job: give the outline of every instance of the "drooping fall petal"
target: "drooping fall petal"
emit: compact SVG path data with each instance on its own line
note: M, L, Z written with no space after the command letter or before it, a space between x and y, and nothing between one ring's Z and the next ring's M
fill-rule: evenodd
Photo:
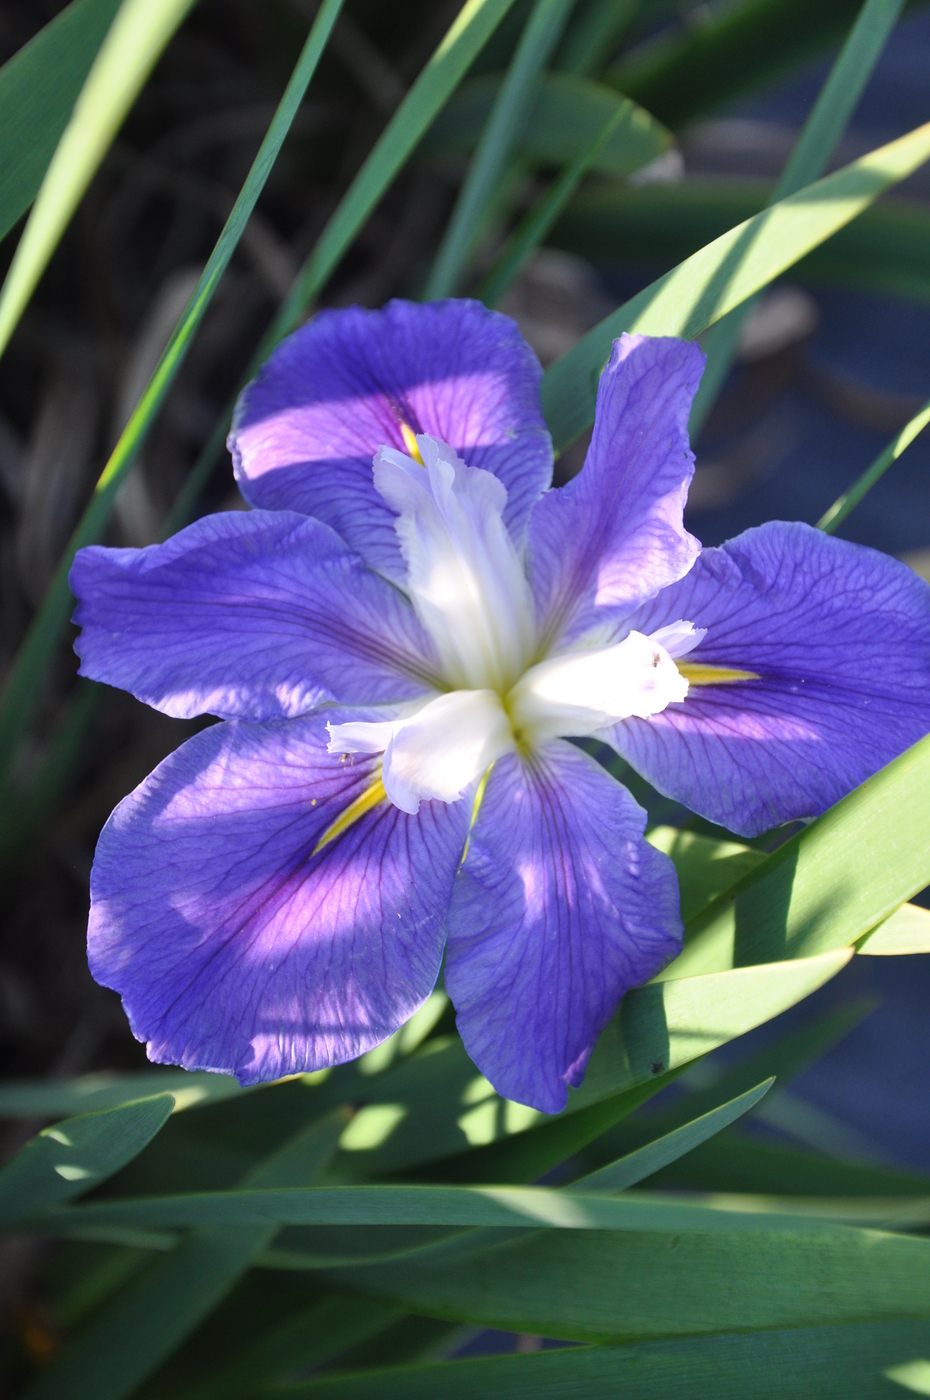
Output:
M650 631L684 615L707 632L686 662L753 672L759 679L692 686L685 700L648 719L632 719L612 729L610 743L659 790L736 833L752 836L788 820L818 815L930 730L930 586L904 565L876 551L834 538L801 523L773 522L748 531L719 548L705 550L688 576L664 591L631 619L631 625Z
M126 689L143 701L176 717L189 717L205 713L260 721L305 713L318 703L338 701L369 705L408 700L425 693L435 681L438 657L408 602L397 589L364 565L328 527L292 512L231 512L205 517L163 544L140 549L87 548L77 553L69 583L79 602L73 619L83 628L77 645L83 675Z
M376 759L328 754L325 718L315 716L270 724L220 724L200 733L171 755L115 810L100 837L92 877L88 952L95 980L120 993L135 1036L146 1043L151 1060L231 1073L248 1085L349 1060L384 1040L424 1002L439 973L453 876L461 858L469 817L468 804L431 803L414 818L382 799ZM361 815L318 849L321 839L354 809ZM327 712L349 721L353 712Z
M542 747L530 760L507 754L493 768L453 893L444 983L455 1005L458 1030L471 1057L500 1094L553 1114L565 1107L568 1085L579 1085L597 1037L628 989L649 979L679 951L682 933L676 876L670 861L643 841L646 815L630 795L587 755L562 740Z

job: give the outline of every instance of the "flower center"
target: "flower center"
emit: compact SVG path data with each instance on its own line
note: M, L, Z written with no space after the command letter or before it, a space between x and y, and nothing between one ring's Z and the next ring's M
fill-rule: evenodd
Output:
M437 647L448 691L379 720L330 725L330 752L384 753L381 782L389 799L401 809L415 814L421 800L455 801L503 754L518 748L526 752L557 737L590 737L631 716L649 716L684 698L689 686L672 659L691 650L704 635L686 622L678 622L649 638L635 631L610 646L579 643L569 652L540 660L532 599L523 567L503 520L507 489L492 473L466 465L447 444L424 435L407 440L417 450L419 459L383 446L374 457L374 485L397 515L396 529L408 571L407 588L414 609Z

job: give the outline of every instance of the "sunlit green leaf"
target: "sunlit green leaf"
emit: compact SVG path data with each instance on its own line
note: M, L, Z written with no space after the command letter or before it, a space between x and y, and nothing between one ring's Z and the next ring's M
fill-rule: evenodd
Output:
M67 1119L40 1132L0 1172L0 1224L7 1226L95 1188L137 1155L161 1128L175 1106L171 1094L161 1094L110 1110Z
M888 445L844 494L839 497L817 523L819 528L830 534L834 533L854 508L858 505L877 482L906 449L924 430L930 422L930 403L928 403L899 431Z
M709 1073L709 1084L702 1075L697 1085L689 1075L680 1086L687 1091L666 1102L664 1109L620 1121L580 1155L581 1169L589 1171L650 1142L659 1135L687 1125L698 1116L712 1112L722 1103L748 1092L762 1080L775 1077L781 1090L856 1027L875 1009L876 1003L868 998L860 1000L822 1014L768 1043L757 1051L713 1072L707 1064L700 1067Z
M340 9L343 0L324 0L262 145L191 298L154 373L118 441L96 485L94 495L72 535L41 606L9 672L0 699L0 792L8 779L17 744L28 727L42 692L44 676L73 604L66 578L77 549L102 537L117 491L133 464L243 232L293 120ZM94 95L109 77L113 65L123 60L131 69L133 54L139 75L143 44L155 42L150 29L159 15L164 28L170 12L177 22L192 0L162 0L145 8L149 0L126 0L98 62L88 81L89 122L99 142L113 134L102 118L118 110L107 91L99 105ZM39 198L16 254L46 228ZM59 153L87 135L84 119L72 128L78 135L63 138ZM26 286L15 259L5 286ZM141 7L147 17L147 23L127 33L126 27ZM54 162L43 188L58 189ZM116 95L130 91L123 79L113 88ZM67 171L68 188L77 191L73 175ZM3 313L5 292L0 294L0 324ZM36 234L29 234L35 220Z
M408 1064L372 1082L368 1090L357 1084L354 1102L366 1103L368 1142L336 1157L332 1171L342 1180L363 1180L410 1170L449 1156L457 1158L449 1173L454 1180L469 1179L468 1162L457 1154L500 1143L501 1153L488 1152L479 1179L492 1179L495 1162L502 1167L504 1180L521 1180L549 1169L624 1115L650 1094L636 1094L630 1102L616 1097L659 1080L676 1068L759 1025L810 994L844 966L850 954L844 951L819 959L643 987L630 992L596 1045L582 1088L569 1091L568 1116L601 1105L577 1126L501 1099L468 1058L458 1038L431 1043ZM506 1141L529 1131L540 1132L540 1139L510 1153L502 1151Z
M848 959L848 949L798 962L782 962L723 973L650 983L629 993L594 1049L583 1085L569 1095L569 1107L586 1104L687 1062L742 1034L800 1000L837 973ZM791 977L792 966L802 973L796 981Z
M474 1147L453 1157L444 1157L430 1167L419 1166L416 1173L421 1179L464 1182L523 1183L534 1181L612 1129L676 1078L680 1070L664 1074L576 1111L553 1118L544 1117L524 1131L498 1136L492 1142Z
M772 185L759 179L700 177L636 187L600 179L583 189L556 223L549 240L553 245L610 263L635 262L649 270L673 265L765 207L771 197ZM930 216L920 204L882 200L792 266L791 279L812 284L840 285L930 303Z
M780 274L862 212L885 189L912 172L930 156L930 122L767 209L719 237L631 299L595 327L547 371L542 384L543 410L558 451L593 421L597 383L614 339L623 331L691 338Z
M646 838L650 844L670 857L676 868L679 883L682 918L686 921L695 916L714 898L722 893L765 859L764 853L734 841L720 841L690 831L668 826L656 826L649 831Z
M903 905L873 931L857 948L858 953L881 956L924 954L930 952L930 910L908 903Z
M660 976L680 976L778 958L806 957L859 940L930 881L930 737L924 738L783 845L687 925L684 952Z
M47 263L84 192L159 55L190 8L194 0L124 0L95 59L47 171L0 294L0 349L2 353Z
M92 63L117 10L120 0L74 0L0 69L0 238L4 237L34 200Z

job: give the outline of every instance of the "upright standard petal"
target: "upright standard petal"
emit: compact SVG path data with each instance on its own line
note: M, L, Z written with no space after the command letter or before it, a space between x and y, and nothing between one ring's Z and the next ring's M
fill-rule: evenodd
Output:
M597 1037L628 989L649 979L680 950L682 933L676 875L670 861L642 840L646 817L629 793L588 756L568 743L556 740L526 760L507 754L493 768L455 887L450 912L445 984L456 1008L457 1026L469 1054L500 1094L553 1114L565 1107L568 1087L579 1085Z
M508 490L505 521L515 541L521 544L530 510L551 479L552 451L539 403L540 365L512 320L473 301L454 300L424 305L394 300L379 312L356 308L322 312L282 344L240 398L229 443L240 487L251 504L274 509L291 509L320 518L333 527L370 564L398 582L405 576L391 510L372 485L372 458L381 445L408 450L411 436L425 433L449 444L468 464L494 473Z
M469 816L467 804L431 803L414 818L381 799L377 760L328 755L325 719L316 716L266 725L220 724L200 733L164 761L113 813L100 838L92 875L88 949L92 975L121 995L133 1030L155 1062L233 1073L246 1085L350 1060L384 1040L423 1003L439 973L452 880L461 857Z
M204 518L161 545L138 549L87 548L77 553L68 582L79 603L73 620L84 629L75 645L82 662L81 674L130 691L139 699L178 718L206 713L259 720L299 715L323 702L380 704L413 699L435 684L437 654L404 595L359 560L330 528L293 512L228 512Z
M682 526L683 508L695 465L687 434L688 413L705 361L697 345L683 340L624 334L615 344L599 384L593 437L582 472L564 487L546 493L533 510L528 537L527 568L536 603L540 632L549 646L563 647L592 629L608 629L665 586L685 575L701 546Z
M609 737L615 748L659 790L736 833L752 836L788 820L816 816L930 730L930 587L904 565L876 551L830 537L801 523L770 522L702 554L689 575L653 600L630 620L630 625L649 632L683 616L707 632L680 668L694 677L686 700L649 719L631 719L614 727ZM758 678L713 685L713 673L702 666L754 673Z

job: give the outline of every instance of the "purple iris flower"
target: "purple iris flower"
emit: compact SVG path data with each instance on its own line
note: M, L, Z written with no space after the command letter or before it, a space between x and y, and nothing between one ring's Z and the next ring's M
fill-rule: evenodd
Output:
M469 300L323 312L284 343L241 397L230 441L239 485L252 510L210 516L149 549L82 549L71 572L83 675L121 687L169 715L221 717L166 759L113 813L100 837L91 883L89 958L94 978L121 993L133 1030L154 1061L233 1073L246 1085L350 1060L385 1040L426 1000L445 960L445 982L467 1052L501 1094L553 1114L581 1080L594 1043L626 990L649 979L680 950L682 933L674 866L643 840L646 816L625 788L568 738L605 739L661 792L745 836L821 812L930 729L930 588L901 563L798 524L770 523L704 552L681 522L693 461L685 425L704 359L694 343L623 335L601 377L593 438L583 471L564 488L550 489L552 453L539 402L540 366L511 320Z

